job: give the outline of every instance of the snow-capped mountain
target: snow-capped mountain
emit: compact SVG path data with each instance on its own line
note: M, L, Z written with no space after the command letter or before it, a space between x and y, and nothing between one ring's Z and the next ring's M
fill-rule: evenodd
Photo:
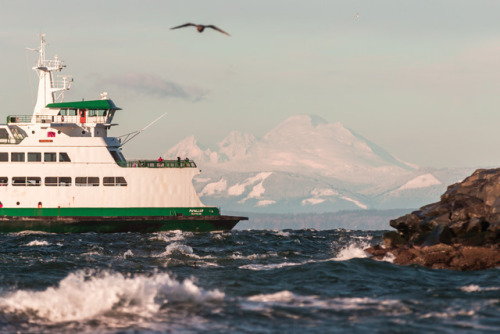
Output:
M251 135L233 131L214 148L205 148L197 142L194 136L185 138L164 154L164 158L188 157L195 160L204 173L195 179L195 185L203 201L207 204L222 205L226 210L241 211L278 212L320 212L355 209L417 207L429 202L437 201L447 185L465 177L471 170L457 170L452 173L421 169L415 165L402 161L380 147L338 123L329 123L317 116L297 115L289 118L258 139Z

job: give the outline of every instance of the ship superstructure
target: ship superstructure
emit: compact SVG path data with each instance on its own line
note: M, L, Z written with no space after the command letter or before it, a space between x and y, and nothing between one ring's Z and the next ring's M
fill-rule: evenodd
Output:
M151 231L176 229L202 231L231 229L238 221L247 217L222 216L216 207L205 206L200 200L192 183L192 178L200 172L194 161L186 159L164 160L126 160L121 151L122 144L118 138L107 135L109 129L117 124L112 123L114 116L121 110L104 92L99 100L64 102L64 92L70 89L73 79L68 76L62 76L57 81L55 75L66 66L57 56L51 60L46 59L46 39L41 35L38 60L34 67L39 79L37 99L32 115L8 115L6 124L0 126L0 231L40 230L56 232L115 231Z

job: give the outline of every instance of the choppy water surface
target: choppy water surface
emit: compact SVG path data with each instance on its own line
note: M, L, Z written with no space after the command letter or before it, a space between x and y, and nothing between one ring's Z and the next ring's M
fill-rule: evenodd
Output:
M374 261L367 258L362 249L381 241L382 232L333 230L327 231L301 230L280 231L236 231L221 233L193 233L177 231L151 234L46 234L30 232L0 235L0 332L179 332L183 333L216 332L308 333L425 332L443 333L496 332L500 331L500 282L498 269L478 272L458 272L428 269L416 266L400 267L388 261Z

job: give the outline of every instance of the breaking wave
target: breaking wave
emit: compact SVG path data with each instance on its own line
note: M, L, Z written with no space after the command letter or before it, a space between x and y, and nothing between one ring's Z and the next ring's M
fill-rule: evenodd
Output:
M173 278L168 273L158 273L151 276L125 276L119 273L104 272L93 274L79 271L70 274L60 282L57 286L48 288L43 291L21 290L0 296L0 310L4 313L24 314L42 321L59 322L76 321L92 319L118 312L146 317L158 312L166 304L179 302L188 303L200 303L223 300L225 294L216 289L208 291L201 289L190 279L186 279L181 282Z
M34 240L30 242L25 246L46 246L51 245L46 241Z

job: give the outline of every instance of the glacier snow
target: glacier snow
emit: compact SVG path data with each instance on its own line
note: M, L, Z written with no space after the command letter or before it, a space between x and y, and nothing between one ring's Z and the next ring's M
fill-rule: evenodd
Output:
M307 115L296 115L285 120L260 138L247 134L233 131L214 148L203 148L193 135L183 139L164 154L164 158L171 159L188 157L194 160L203 173L195 179L194 184L203 202L208 205L219 205L227 211L281 213L329 212L338 210L373 209L417 208L427 203L437 201L447 185L458 181L472 172L471 168L440 169L422 168L401 160L374 143L346 128L340 122L330 123L317 116Z

